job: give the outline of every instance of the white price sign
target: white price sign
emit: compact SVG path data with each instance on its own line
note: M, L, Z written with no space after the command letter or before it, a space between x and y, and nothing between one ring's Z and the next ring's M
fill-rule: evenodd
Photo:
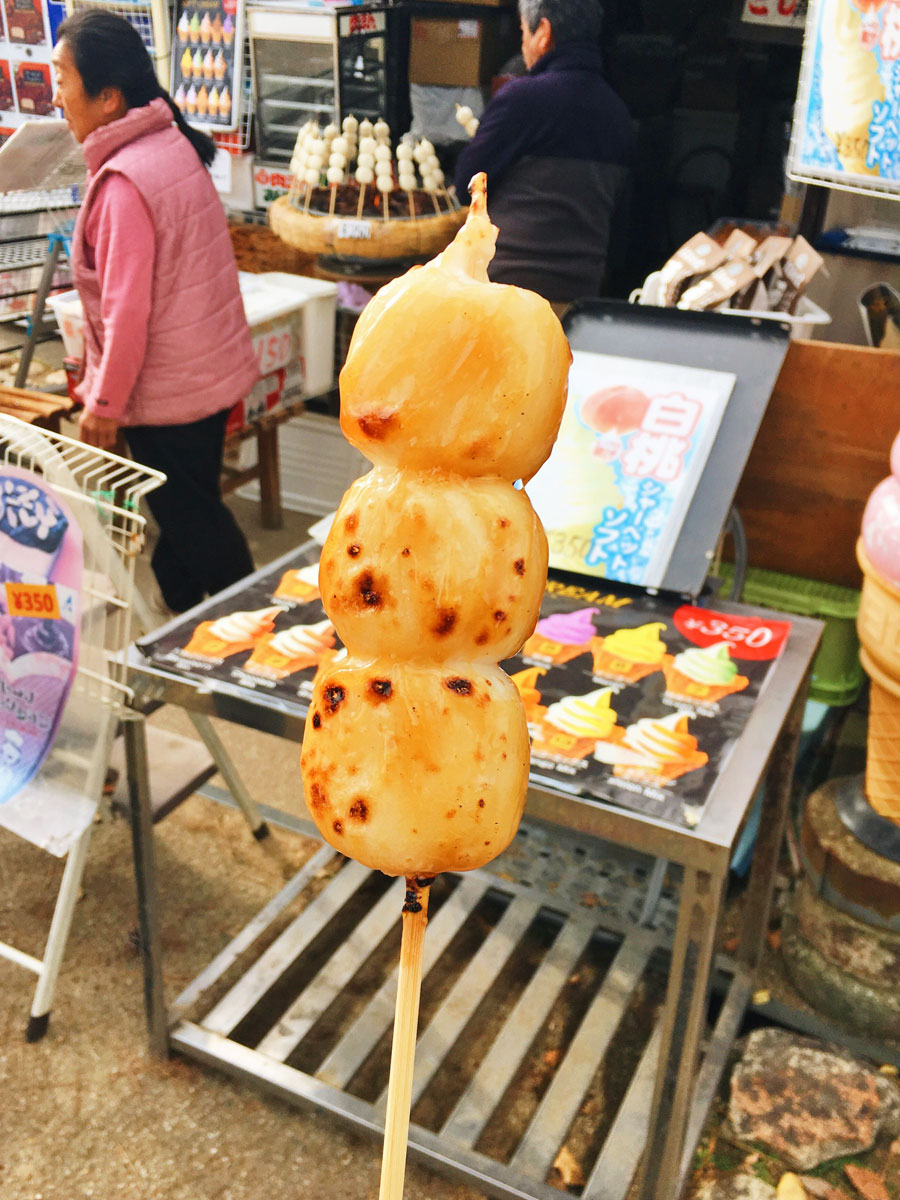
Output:
M347 219L338 221L337 234L338 239L350 239L367 240L371 238L371 222L366 220L359 220Z
M785 28L802 28L805 23L807 8L807 0L744 0L742 21L746 23L774 26Z

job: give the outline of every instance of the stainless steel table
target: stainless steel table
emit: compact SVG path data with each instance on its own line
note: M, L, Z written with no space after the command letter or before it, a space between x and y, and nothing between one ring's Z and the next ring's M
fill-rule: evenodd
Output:
M762 951L788 806L808 675L821 632L820 622L791 617L791 636L770 670L740 735L721 764L694 828L533 780L521 833L509 851L487 869L443 881L426 940L426 975L439 962L442 983L422 1012L409 1153L495 1198L550 1200L560 1194L547 1180L560 1149L584 1122L585 1099L605 1061L615 1055L620 1028L650 965L664 963L668 976L659 1018L652 1021L631 1078L591 1152L581 1195L589 1200L624 1200L635 1182L641 1200L673 1200L683 1187L702 1127L753 991L753 977ZM254 1082L292 1103L312 1105L361 1130L380 1136L385 1101L383 1081L369 1070L390 1030L393 1008L390 937L399 933L397 884L322 849L169 1006L164 1000L144 723L138 710L125 727L148 1023L153 1051L175 1050ZM307 706L238 685L215 685L151 663L135 648L129 658L138 707L157 700L299 742ZM602 944L606 964L528 1112L516 1142L502 1152L492 1150L491 1129L588 952ZM762 816L744 908L748 916L734 957L715 956L731 854L763 780ZM530 937L542 942L538 964L497 1012L493 998ZM459 1075L459 1046L489 1019L493 1033L465 1078L450 1085L449 1063ZM596 900L611 873L645 881L627 905ZM714 1026L708 1028L710 985L713 974L727 983ZM345 1008L347 1019L313 1054L309 1039ZM680 873L680 890L663 893L671 920L661 919L657 903L668 863L669 880ZM462 954L459 943L476 918L484 940ZM779 616L716 600L718 612ZM270 574L313 553L303 547L267 569ZM234 966L253 946L259 955L237 979ZM332 875L324 891L309 892L311 882L325 870ZM379 946L383 962L366 992ZM189 617L195 624L219 597ZM431 1123L415 1119L430 1103Z

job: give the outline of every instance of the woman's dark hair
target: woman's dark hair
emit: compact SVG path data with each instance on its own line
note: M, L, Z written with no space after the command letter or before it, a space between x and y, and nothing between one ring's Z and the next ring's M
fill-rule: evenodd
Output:
M210 166L217 149L213 139L188 125L169 93L158 83L153 62L138 32L127 20L103 9L79 9L61 23L57 31L57 42L65 41L88 97L95 98L105 87L113 87L121 91L128 109L144 106L160 96L168 103L178 128L191 143L204 165Z

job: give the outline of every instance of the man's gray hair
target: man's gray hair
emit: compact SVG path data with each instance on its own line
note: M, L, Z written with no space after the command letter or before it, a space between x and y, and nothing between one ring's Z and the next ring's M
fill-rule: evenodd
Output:
M529 31L533 33L542 18L546 17L550 23L556 44L575 41L596 44L599 39L604 11L599 0L519 0L519 14Z

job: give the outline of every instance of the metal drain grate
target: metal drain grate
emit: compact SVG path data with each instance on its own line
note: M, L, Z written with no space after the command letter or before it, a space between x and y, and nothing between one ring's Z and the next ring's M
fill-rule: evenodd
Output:
M664 932L638 926L610 934L601 903L643 908L648 859L616 852L615 867L530 828L490 870L435 879L425 948L424 981L414 1083L410 1153L495 1195L526 1200L555 1200L554 1164L563 1145L583 1164L585 1200L622 1200L630 1185L646 1135L665 977L650 961ZM389 879L324 849L311 861L180 997L173 1010L185 1016L170 1033L173 1048L258 1082L291 1102L306 1102L378 1135L383 1127L398 960L403 881ZM252 946L258 957L238 976Z

